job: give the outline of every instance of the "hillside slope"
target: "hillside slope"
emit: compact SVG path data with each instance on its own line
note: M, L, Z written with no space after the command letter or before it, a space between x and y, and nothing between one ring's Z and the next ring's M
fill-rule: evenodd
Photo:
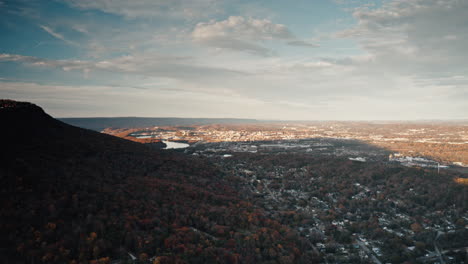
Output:
M139 263L180 263L285 263L314 261L315 256L304 254L306 250L304 245L292 230L265 216L264 212L239 198L238 194L223 178L219 170L202 160L171 152L160 152L152 150L141 144L71 126L49 117L40 107L28 103L0 100L0 143L2 147L0 158L0 258L7 263L109 263L113 261L124 263L136 256Z

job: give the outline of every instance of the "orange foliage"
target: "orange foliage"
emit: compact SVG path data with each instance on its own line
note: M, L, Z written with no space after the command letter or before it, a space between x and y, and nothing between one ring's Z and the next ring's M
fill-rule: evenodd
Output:
M463 178L457 177L459 178L455 178L454 181L459 184L466 185L468 185L468 178Z

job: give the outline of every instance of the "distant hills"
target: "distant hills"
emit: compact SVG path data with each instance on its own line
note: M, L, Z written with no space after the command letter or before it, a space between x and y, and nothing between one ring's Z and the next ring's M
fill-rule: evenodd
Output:
M102 117L100 118L59 118L59 120L72 125L97 131L101 131L106 128L135 128L159 126L172 126L195 125L222 124L249 124L261 122L254 119L217 118L157 118L135 117Z
M223 124L256 124L275 123L279 124L298 123L308 124L327 123L358 123L381 124L448 124L468 124L468 120L464 119L454 120L436 120L390 121L377 121L341 121L325 120L321 121L315 120L268 120L248 119L226 118L182 118L160 117L156 118L144 117L90 117L88 118L58 118L58 120L71 125L96 131L101 131L107 128L138 128L160 126L177 126L200 125Z
M0 99L0 144L2 148L0 156L0 258L3 263L253 263L310 263L315 256L304 255L306 245L293 230L268 217L264 212L241 198L236 189L236 182L202 159L168 151L155 151L142 144L72 126L52 118L37 105Z

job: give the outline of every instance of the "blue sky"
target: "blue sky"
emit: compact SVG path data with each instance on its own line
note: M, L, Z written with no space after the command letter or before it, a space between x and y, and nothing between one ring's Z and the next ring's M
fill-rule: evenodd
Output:
M468 44L468 1L407 0L363 1L350 0L310 1L305 0L289 1L270 0L258 1L232 0L135 0L60 0L46 1L24 0L0 0L0 97L34 102L56 117L109 116L234 117L244 118L305 120L454 119L467 118L468 68L466 48Z

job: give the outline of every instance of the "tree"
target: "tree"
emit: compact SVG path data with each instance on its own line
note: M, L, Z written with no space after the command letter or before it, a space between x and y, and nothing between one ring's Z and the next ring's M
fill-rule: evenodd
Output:
M411 230L417 233L421 232L422 231L422 227L419 223L415 222L416 223L411 224Z

